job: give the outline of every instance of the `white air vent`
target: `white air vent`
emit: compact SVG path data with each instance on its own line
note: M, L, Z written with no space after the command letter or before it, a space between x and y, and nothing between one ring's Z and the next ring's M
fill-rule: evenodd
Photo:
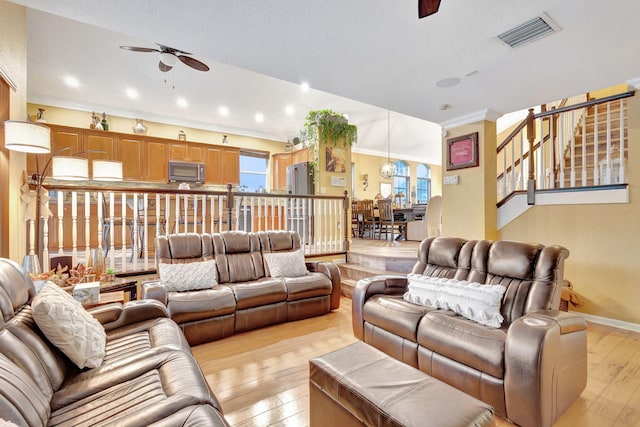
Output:
M560 30L559 26L546 14L544 13L539 16L529 20L521 24L498 35L497 38L512 48L516 48L551 34Z

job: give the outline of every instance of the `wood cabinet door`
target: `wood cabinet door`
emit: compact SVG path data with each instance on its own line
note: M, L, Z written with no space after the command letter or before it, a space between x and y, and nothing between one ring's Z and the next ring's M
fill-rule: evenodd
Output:
M168 160L180 160L184 161L188 160L188 152L186 143L173 142L168 144Z
M93 177L92 162L94 160L115 160L116 156L116 136L113 134L106 133L99 131L85 131L83 140L84 144L84 150L91 151L82 155L89 159L89 176Z
M193 162L204 163L205 159L205 147L201 144L190 143L187 147L187 160Z
M309 161L309 153L307 148L305 148L292 152L292 164L300 163Z
M225 148L223 152L223 166L224 164L223 184L230 183L234 185L239 185L240 181L240 171L239 162L240 150L231 148Z
M119 136L117 142L117 160L122 161L123 171L123 179L126 181L145 181L145 175L143 169L144 147L144 141L139 138L131 138L123 136Z
M159 182L168 183L168 166L166 146L164 142L146 141L145 144L145 155L143 159L143 175L145 181L154 182Z
M205 181L208 184L222 184L224 180L223 150L219 147L210 146L206 150L206 155L205 164L206 162Z
M280 153L272 155L272 169L273 179L272 181L273 189L286 190L286 168L292 164L292 153Z

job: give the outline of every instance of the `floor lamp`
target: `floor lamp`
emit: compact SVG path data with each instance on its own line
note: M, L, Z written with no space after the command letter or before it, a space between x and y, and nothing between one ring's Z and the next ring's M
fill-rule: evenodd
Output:
M34 222L35 226L35 239L36 253L32 249L27 256L29 259L23 261L26 265L35 266L40 264L37 257L40 252L40 218L41 209L40 200L40 195L42 184L49 162L46 163L42 171L40 171L38 160L38 154L46 154L50 153L50 128L39 123L16 121L5 121L4 125L5 137L5 148L11 151L30 153L35 154L36 164L36 173L32 176L32 180L36 182L36 213Z

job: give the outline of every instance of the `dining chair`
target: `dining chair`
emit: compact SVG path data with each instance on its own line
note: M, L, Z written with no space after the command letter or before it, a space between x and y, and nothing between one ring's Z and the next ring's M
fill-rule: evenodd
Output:
M352 199L351 204L351 225L352 237L360 237L360 214L358 210L358 202Z
M393 208L391 199L382 199L377 202L379 217L379 230L378 239L380 239L383 232L385 233L385 239L388 239L388 234L390 230L392 238L392 240L395 227L394 222Z
M378 226L374 211L374 204L373 200L361 200L360 203L360 208L359 212L362 217L362 224L361 237L365 238L364 237L365 232L370 229L370 237L375 239L375 231Z

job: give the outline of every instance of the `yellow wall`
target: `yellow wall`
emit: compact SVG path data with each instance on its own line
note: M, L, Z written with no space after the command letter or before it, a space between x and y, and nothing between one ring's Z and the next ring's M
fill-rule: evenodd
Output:
M0 0L0 65L17 87L16 92L10 91L10 119L15 120L26 120L27 81L27 49L26 26L26 8ZM9 257L14 260L21 261L22 257L26 252L26 229L22 217L21 209L11 209L9 216L9 229L23 231L12 233L8 236L0 236L0 239L9 239ZM9 152L9 164L10 172L8 189L10 206L20 206L20 188L22 184L22 172L26 167L26 154L15 152Z
M353 152L352 159L355 169L355 194L358 200L369 199L373 199L376 194L380 192L380 183L385 182L389 183L393 185L393 179L386 180L381 177L379 173L379 167L388 161L386 157L377 156ZM427 164L431 171L431 195L442 195L442 167L439 165ZM410 185L412 188L417 185L416 170L419 162L404 160L409 164L410 170ZM369 184L366 190L364 191L362 174L368 174L369 178L368 180ZM391 159L392 162L397 159Z
M544 244L560 244L569 249L571 254L566 263L565 277L573 282L575 289L585 301L585 307L572 309L594 315L636 323L640 322L640 211L640 115L640 95L629 99L628 124L628 152L629 204L540 206L535 206L502 229L499 234L501 239L532 241Z
M442 209L443 235L468 239L497 239L496 179L496 122L485 121L459 127L449 131L447 138L443 139L443 164L446 168L447 140L453 138L467 134L478 132L479 142L479 167L474 167L443 172L445 176L458 176L458 185L444 185L442 192L443 205Z

